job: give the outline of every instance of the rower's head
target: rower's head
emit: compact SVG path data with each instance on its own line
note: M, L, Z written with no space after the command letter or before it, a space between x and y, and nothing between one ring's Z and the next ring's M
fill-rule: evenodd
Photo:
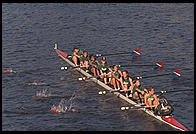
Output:
M106 61L106 57L102 57L102 61Z
M101 64L106 65L107 64L106 57L102 57Z
M114 71L118 71L118 66L117 65L113 65L113 69Z
M83 56L86 57L88 56L88 52L87 51L83 51Z
M75 52L79 52L79 48L75 47L74 47L73 51Z
M137 86L141 85L140 84L140 80L138 79L136 79L135 84Z
M128 71L126 70L123 71L123 76L124 78L128 77Z
M95 56L92 55L90 58L91 61L95 61Z
M154 89L155 88L151 87L148 92L150 93L148 94L154 94Z

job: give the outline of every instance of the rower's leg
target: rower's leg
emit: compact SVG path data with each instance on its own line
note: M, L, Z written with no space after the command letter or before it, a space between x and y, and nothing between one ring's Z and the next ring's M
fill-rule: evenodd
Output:
M116 80L115 81L117 85L117 88L120 89L120 82Z
M91 73L92 71L95 77L96 75L96 71L94 67L91 69Z
M84 66L87 70L88 68L88 61L85 61L84 64Z
M75 65L77 65L78 61L77 57L75 56L74 55L72 59Z
M84 67L84 64L81 60L80 63L80 67Z
M113 88L116 89L116 85L115 78L112 78L111 82L112 81Z
M110 72L106 74L106 77L109 78L109 84L111 81L111 72Z
M108 78L104 77L104 83L107 84L107 79Z
M146 104L147 107L150 107L149 100L147 100L145 104Z
M138 96L141 104L142 103L145 102L143 100L144 98L142 94L140 93L138 93Z
M150 99L149 98L148 103L151 110L152 110L152 100Z
M97 75L100 75L100 71L97 69L96 68Z
M138 93L136 91L133 95L133 99L137 99L138 97Z
M153 103L153 104L155 107L156 109L159 104L159 101L154 100Z
M125 91L125 95L128 99L128 94L127 89L128 91L128 85L124 85L124 89L123 90Z
M128 92L129 91L125 90L125 95L128 99Z
M152 105L152 100L150 98L148 101L150 108Z
M129 86L129 90L128 88L129 92L128 95L129 97L133 97L131 86Z

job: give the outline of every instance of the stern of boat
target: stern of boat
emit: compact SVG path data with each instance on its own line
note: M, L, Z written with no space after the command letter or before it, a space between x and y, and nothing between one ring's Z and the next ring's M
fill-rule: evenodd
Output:
M55 50L58 49L58 46L56 42L54 48Z

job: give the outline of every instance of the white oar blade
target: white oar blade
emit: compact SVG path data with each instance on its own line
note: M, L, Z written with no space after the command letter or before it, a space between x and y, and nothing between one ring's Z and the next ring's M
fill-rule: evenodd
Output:
M84 79L82 78L78 78L79 81L82 81Z
M99 95L103 94L102 91L99 91L98 94L101 94Z
M61 70L64 70L65 68L66 67L61 67Z

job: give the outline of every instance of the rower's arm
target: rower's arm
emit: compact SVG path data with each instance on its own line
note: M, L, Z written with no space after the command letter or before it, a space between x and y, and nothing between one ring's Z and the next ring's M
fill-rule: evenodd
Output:
M92 65L93 67L92 61L89 60L89 65Z
M112 69L108 67L109 71L112 72L114 71Z
M141 93L143 91L138 88L136 88L136 92L137 91Z
M123 90L124 88L122 77L120 78L120 82L121 84Z
M147 99L147 94L145 94L144 97L144 102L146 105Z
M98 60L96 60L96 61L99 67L100 64Z
M100 68L100 73L103 74L103 72Z
M112 72L112 76L116 79L117 79L116 74L115 76L114 72Z
M119 70L118 71L121 77L122 76L123 76L122 72L123 71Z
M129 77L129 81L132 87L133 84L134 85L131 77Z
M80 63L83 67L84 62L81 60L80 59Z
M92 65L94 68L96 65L92 63L93 62L89 60L89 65Z
M152 96L156 99L155 100L159 101L159 100L156 94L155 94Z
M120 79L118 79L116 75L115 76L114 72L112 72L112 76L117 80L120 81Z
M81 56L77 55L75 51L73 54L73 55L79 58L81 58Z
M144 90L147 94L148 92L148 91L145 87Z

